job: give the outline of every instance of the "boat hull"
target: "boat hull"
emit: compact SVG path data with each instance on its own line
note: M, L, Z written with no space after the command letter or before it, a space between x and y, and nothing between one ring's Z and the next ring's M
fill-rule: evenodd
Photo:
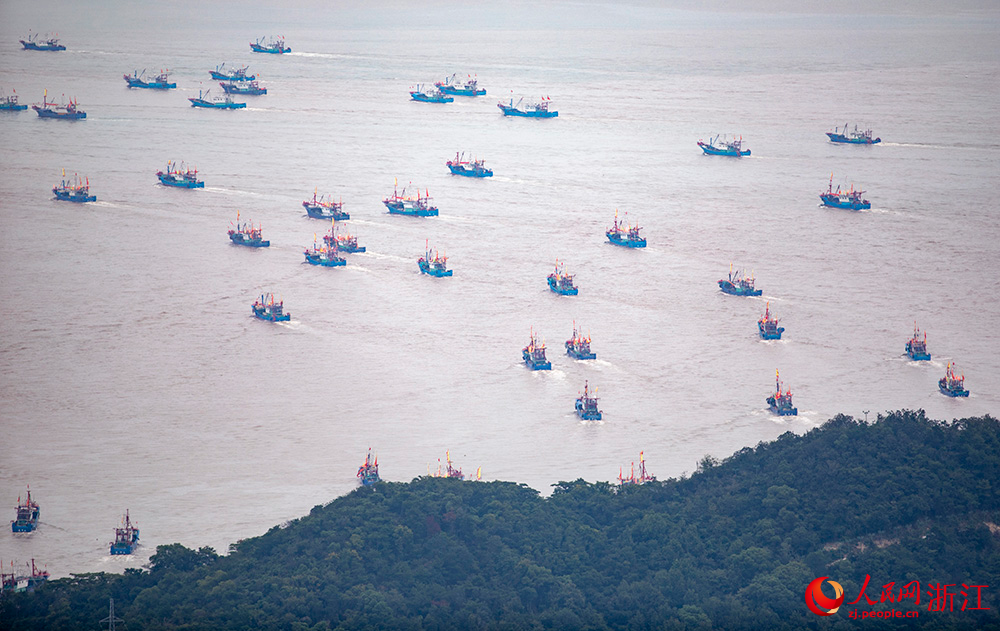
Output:
M739 150L715 147L711 145L702 142L698 142L698 145L706 155L712 155L734 157L743 157L752 155L750 150Z
M567 355L575 359L580 360L591 360L596 359L596 353L591 352L587 353L579 352L571 348L567 348Z
M145 81L126 78L129 88L160 89L158 90L176 89L176 83L150 82L143 82Z
M910 360L917 361L927 361L931 360L931 354L924 351L925 352L914 351L911 344L907 343L905 350L907 355Z
M418 92L411 92L410 95L412 100L420 102L435 103L450 103L454 101L453 97L445 95L439 96L433 96Z
M224 81L236 81L240 82L245 81L251 81L256 79L256 75L229 75L221 73L217 71L209 71L212 79Z
M532 371L545 370L551 370L551 362L547 361L534 361L529 357L525 357L524 360L525 365Z
M556 281L550 277L547 282L551 291L560 295L574 296L578 294L578 288L576 287L566 288L560 287Z
M240 103L214 102L196 98L189 98L192 107L212 109L241 109L246 108L247 104L245 103Z
M594 421L602 420L602 412L598 410L587 410L581 402L577 400L576 405L576 414L581 420Z
M480 178L493 177L493 171L489 169L476 170L474 169L468 169L462 165L457 166L450 164L448 166L452 174L468 177Z
M57 200L74 202L77 203L82 203L93 202L97 200L96 195L69 195L52 190Z
M196 188L204 188L204 181L175 180L163 175L158 175L158 178L162 184L173 187L182 188L187 188L191 189Z
M228 236L233 244L247 247L258 248L265 248L270 246L270 240L248 240L243 238L242 235L236 234Z
M274 54L283 54L292 52L291 47L283 47L279 46L275 47L266 47L251 43L250 45L252 52Z
M15 104L8 104L0 104L0 111L22 111L27 109L28 107L27 105Z
M36 523L33 521L28 522L20 521L11 522L12 533L28 533L33 532L36 528Z
M267 95L267 88L242 88L239 86L220 82L220 85L226 93L230 94L247 95Z
M482 96L486 94L486 89L474 89L458 88L453 86L441 85L436 85L442 93L450 95L461 96Z
M940 392L946 396L953 398L965 397L969 397L969 391L964 389L958 390L949 389L945 384L939 382L939 388Z
M498 107L502 112L504 116L535 118L553 118L558 117L558 111L543 111L531 110L527 111L518 109L514 107L498 104Z
M453 270L449 269L445 270L437 269L432 267L427 263L423 261L418 261L418 267L422 273L435 277L449 277L453 276Z
M33 42L27 42L23 40L20 40L24 50L47 51L62 51L66 50L66 46L59 44L49 45L51 44L42 44L40 45Z
M338 250L343 252L352 253L366 253L366 246L353 246L338 244Z
M303 202L303 205L306 210L309 217L320 219L333 219L341 221L350 219L350 214L345 212L329 209L317 204L313 204L308 202Z
M769 330L764 326L759 323L759 334L761 338L765 340L780 340L785 327L779 327Z
M735 285L727 280L719 280L718 283L721 291L727 294L737 296L758 296L762 295L762 290L757 289L749 290L745 290Z
M642 239L636 240L623 237L612 232L607 232L606 235L610 243L617 246L632 248L646 248L646 239Z
M826 134L832 142L844 144L869 145L877 144L881 142L880 138L871 139L863 138L853 138L834 132L826 132Z
M823 194L820 196L823 205L836 208L854 210L863 210L870 209L871 205L869 201L865 200L859 202L849 201L842 201L838 195Z
M265 321L274 322L281 322L290 321L290 313L284 313L280 316L276 316L269 314L263 309L257 309L252 307L252 315L257 318Z
M49 109L32 106L35 110L40 118L47 118L67 120L76 120L85 119L87 115L86 112L79 111L70 113L62 113Z
M338 257L330 258L324 258L307 254L305 256L306 262L312 265L326 267L333 267L346 266L346 260Z
M432 207L427 209L409 208L400 203L388 202L384 201L389 213L397 215L424 217L438 216L439 213L437 207Z
M797 416L797 408L779 408L771 404L770 409L770 413L780 416Z
M110 546L110 554L115 556L120 555L131 555L133 552L137 544L115 543Z

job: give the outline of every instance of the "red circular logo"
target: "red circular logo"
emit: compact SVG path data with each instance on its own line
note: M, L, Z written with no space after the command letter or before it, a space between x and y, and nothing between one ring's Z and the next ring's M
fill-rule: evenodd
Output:
M805 591L805 601L808 608L814 613L821 616L826 616L831 615L837 612L844 599L844 592L842 586L838 583L829 579L829 577L820 577L812 581L807 587ZM824 580L828 580L835 590L836 597L832 599L827 597L821 590L821 586Z

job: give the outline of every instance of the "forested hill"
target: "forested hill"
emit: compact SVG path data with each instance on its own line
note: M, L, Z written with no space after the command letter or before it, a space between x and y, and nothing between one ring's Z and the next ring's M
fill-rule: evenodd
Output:
M841 415L801 437L789 433L718 463L707 457L691 477L623 489L605 483L563 482L546 499L527 486L502 482L480 483L431 478L361 488L289 524L237 544L222 558L206 547L194 552L177 544L159 547L150 572L132 570L123 575L91 574L50 582L33 593L6 595L0 603L0 627L7 629L97 629L112 596L129 630L282 629L711 629L1000 628L1000 509L1000 422L988 416L945 423L925 419L922 412L902 411L868 424ZM843 585L846 599L839 612L825 618L808 611L803 598L807 584L825 575ZM859 595L866 575L872 576L865 595L878 602L884 584L920 581L921 602L847 605ZM952 584L953 611L928 611L930 583ZM849 614L884 610L919 611L919 618L849 619ZM981 603L961 597L962 584L983 585Z

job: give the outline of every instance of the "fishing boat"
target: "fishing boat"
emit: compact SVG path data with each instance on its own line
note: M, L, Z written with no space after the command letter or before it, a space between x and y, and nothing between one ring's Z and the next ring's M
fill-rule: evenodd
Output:
M646 469L644 459L644 453L640 450L640 463L638 476L636 473L634 462L631 463L629 476L625 478L621 466L618 478L620 487L635 485L641 485L647 483L656 481L656 477L649 474Z
M46 35L47 40L37 40L38 34L31 35L30 32L27 40L19 40L23 47L23 50L50 51L62 51L66 50L66 46L59 43L59 39L55 38L50 38Z
M585 380L585 387L580 397L576 398L575 406L576 414L583 420L593 421L602 420L602 413L598 408L597 388L595 388L594 396L590 396L589 389L589 382Z
M831 176L828 191L820 195L823 205L832 207L855 210L871 209L871 204L868 200L861 198L865 191L861 190L855 191L852 183L850 191L842 191L839 185L835 192L832 188L833 173Z
M220 82L220 85L226 94L251 95L267 95L267 89L259 86L259 83L255 80L243 82L232 81L226 82Z
M791 389L787 389L783 394L781 390L781 383L776 369L776 392L767 398L766 401L770 408L771 413L781 416L797 416L797 408L793 407Z
M964 388L964 374L960 377L956 377L954 371L954 363L948 362L946 370L946 375L939 380L939 389L942 394L951 397L969 397L969 391Z
M769 301L766 305L765 313L758 321L759 334L762 339L767 340L780 340L782 334L785 329L778 326L778 319L771 316L769 309Z
M493 171L484 166L484 160L463 160L464 156L464 152L460 155L457 151L454 159L446 163L452 174L469 177L484 178L493 176Z
M613 226L606 231L606 235L611 244L631 248L646 248L646 239L640 236L641 227L627 224L627 213L625 215L626 221L619 222L617 209L616 208Z
M421 272L435 277L451 277L453 274L453 270L447 268L447 255L441 255L435 249L433 259L431 256L431 251L428 244L425 242L425 256L418 258L418 266Z
M418 188L416 198L406 196L406 188L399 192L395 184L393 196L383 199L383 202L386 206L390 214L425 217L434 216L438 216L439 212L437 208L430 205L430 199L429 192L425 190L425 196L421 198L419 188Z
M169 160L166 171L158 171L156 175L162 184L173 187L184 188L204 188L204 182L197 179L197 169L187 169L182 162L180 165Z
M19 591L32 591L50 578L50 574L47 570L36 568L35 559L31 558L31 569L30 574L18 578Z
M856 124L853 130L848 135L848 126L845 122L842 133L839 127L835 127L835 132L825 132L831 142L849 144L872 145L882 142L880 138L873 138L873 133L871 129L859 131Z
M931 360L931 354L927 352L926 341L926 333L925 331L922 340L920 337L920 332L915 322L913 337L906 343L905 348L907 356L912 360L917 361L926 361Z
M163 90L176 88L176 83L169 81L170 71L163 71L152 79L148 81L144 79L145 68L141 73L134 71L132 75L124 74L123 77L127 83L129 88L159 89Z
M77 100L71 99L67 105L61 105L47 101L47 89L43 95L43 104L34 104L31 106L37 113L40 118L49 118L69 120L74 120L85 119L87 115L85 111L79 110Z
M703 152L708 155L715 155L735 157L742 157L751 155L751 150L742 150L742 137L729 141L717 135L714 139L710 139L707 143L701 140L698 141L698 146L702 148Z
M305 248L304 253L306 262L312 265L326 267L333 267L346 266L346 259L338 256L336 246L328 246L326 245L318 246L314 240L314 245L310 248Z
M578 295L578 288L573 283L573 275L564 272L564 264L557 259L554 272L547 276L547 280L550 290L555 293L562 295Z
M267 293L260 296L252 306L252 314L259 319L272 322L282 322L290 320L290 313L283 312L283 300L275 303L273 293Z
M432 474L432 477L443 477L453 479L464 480L464 475L461 468L454 467L450 457L450 451L446 451L446 469L442 471L440 458L438 461L438 467L437 472Z
M212 79L226 81L252 81L256 79L256 75L248 74L248 66L244 66L237 68L225 69L225 62L213 70L209 72Z
M231 227L228 231L228 235L232 243L238 245L256 248L269 247L271 241L262 239L262 229L260 224L255 228L252 222L244 223L240 223L240 214L238 210L236 224L229 223Z
M15 90L12 95L5 95L0 92L0 112L6 111L9 112L26 110L29 106L20 104Z
M573 327L573 334L571 338L565 342L565 346L567 354L577 360L587 360L596 359L596 353L591 352L591 339L589 335L585 336L582 333L582 329L578 330L574 320Z
M246 108L246 103L238 103L233 100L232 95L227 94L223 97L213 97L210 101L208 98L210 90L203 92L199 89L199 97L189 97L188 99L191 103L191 107L215 109L239 109Z
M550 109L551 101L548 97L543 97L539 102L525 105L522 109L523 96L515 105L511 96L509 104L498 103L498 107L502 112L504 116L526 117L533 118L551 118L558 117L558 111Z
M412 100L420 102L435 103L449 103L454 101L454 97L445 94L441 91L435 88L434 90L429 91L422 89L419 84L416 89L408 91Z
M71 182L65 178L65 170L63 170L63 178L60 185L53 187L52 191L56 199L60 200L80 203L93 202L97 199L95 195L90 195L89 190L89 177L82 182L79 179L77 174L74 174L74 180Z
M292 52L290 47L286 47L284 37L280 37L276 39L271 39L265 44L263 36L254 42L250 42L251 52L277 54L283 54Z
M333 219L330 232L324 235L323 239L327 246L336 248L339 252L354 253L362 253L366 252L366 247L358 245L357 236L351 235L348 230L347 234L342 235L338 233L338 227Z
M755 289L755 279L752 275L749 279L745 278L740 270L733 271L732 262L728 279L720 279L718 282L720 288L723 293L738 296L758 296L762 294L762 290Z
M434 86L444 94L462 96L481 96L486 94L486 90L478 88L478 79L469 75L464 83L459 84L456 78L456 74L454 74L440 82L435 82Z
M303 207L305 208L309 217L319 219L346 220L350 220L350 214L342 210L342 201L337 202L327 198L327 196L317 197L318 187L314 192L314 196L313 200L307 200L302 202Z
M139 529L131 523L128 509L121 525L122 526L115 529L115 541L110 544L110 555L131 555L138 545L139 535Z
M544 341L539 342L534 334L532 329L531 331L529 344L522 349L522 357L525 364L532 370L551 370L551 364L546 358Z
M40 513L40 509L38 503L31 499L30 486L27 489L26 499L22 502L19 496L16 508L16 518L11 523L12 532L17 533L28 533L32 532L36 529Z
M358 481L364 486L370 486L375 484L381 480L378 469L377 455L373 456L371 448L369 448L365 461L359 468L357 474Z

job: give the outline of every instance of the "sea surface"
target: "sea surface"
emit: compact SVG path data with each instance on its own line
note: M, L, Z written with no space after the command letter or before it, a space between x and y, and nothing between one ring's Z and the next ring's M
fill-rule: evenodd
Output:
M27 484L42 508L40 528L30 536L0 533L0 562L21 567L32 558L56 576L142 565L161 543L227 548L351 491L368 447L377 452L383 478L402 482L435 471L447 455L467 474L524 483L547 494L560 479L613 480L644 452L649 472L663 478L692 473L706 454L718 458L788 432L805 433L839 412L873 420L879 412L908 407L942 420L1000 412L1000 12L995 2L919 10L901 2L873 15L824 13L823 3L776 12L562 3L340 5L334 4L4 2L0 6L0 88L28 103L74 97L89 116L81 122L41 120L31 111L0 114L0 511L6 521ZM335 270L304 265L302 251L330 227L305 216L301 202L317 191L343 200L350 230L368 250ZM186 99L216 85L207 72L222 63L249 66L269 90L241 111L193 110ZM410 102L407 89L452 75L475 75L488 95L442 105ZM439 218L390 217L381 202L396 183L432 195ZM857 213L818 205L832 175L834 186L864 188L873 209ZM496 101L550 97L557 120L503 118ZM50 199L63 170L88 179L98 202L79 206ZM646 250L617 249L603 237L616 212L643 227ZM154 176L171 159L198 168L204 190L165 189ZM111 558L107 547L126 508L142 532L137 555ZM237 217L262 223L269 250L233 247L225 234ZM753 156L743 159L704 156L695 143L718 134L740 137ZM451 176L444 163L459 151L485 159L496 175L482 181ZM823 133L845 124L871 127L884 141L875 147L833 145ZM292 322L274 325L251 318L249 305L264 291L282 297ZM717 287L732 265L755 275L760 298L727 297ZM177 90L128 90L122 74L170 68ZM798 417L777 418L766 410L777 370L794 395ZM547 342L552 372L529 372L520 359L532 329ZM447 254L455 276L438 280L417 272L425 242ZM604 422L579 422L572 407L585 382L598 389ZM575 324L591 335L597 361L574 362L561 351ZM18 43L30 30L58 32L67 52L23 52ZM959 401L939 395L936 383L954 360L972 395ZM579 296L557 297L545 285L557 259L577 278ZM931 362L909 362L902 352L915 324L927 331ZM756 323L767 303L786 329L782 341L758 340ZM248 41L282 34L294 52L281 56L251 54Z

